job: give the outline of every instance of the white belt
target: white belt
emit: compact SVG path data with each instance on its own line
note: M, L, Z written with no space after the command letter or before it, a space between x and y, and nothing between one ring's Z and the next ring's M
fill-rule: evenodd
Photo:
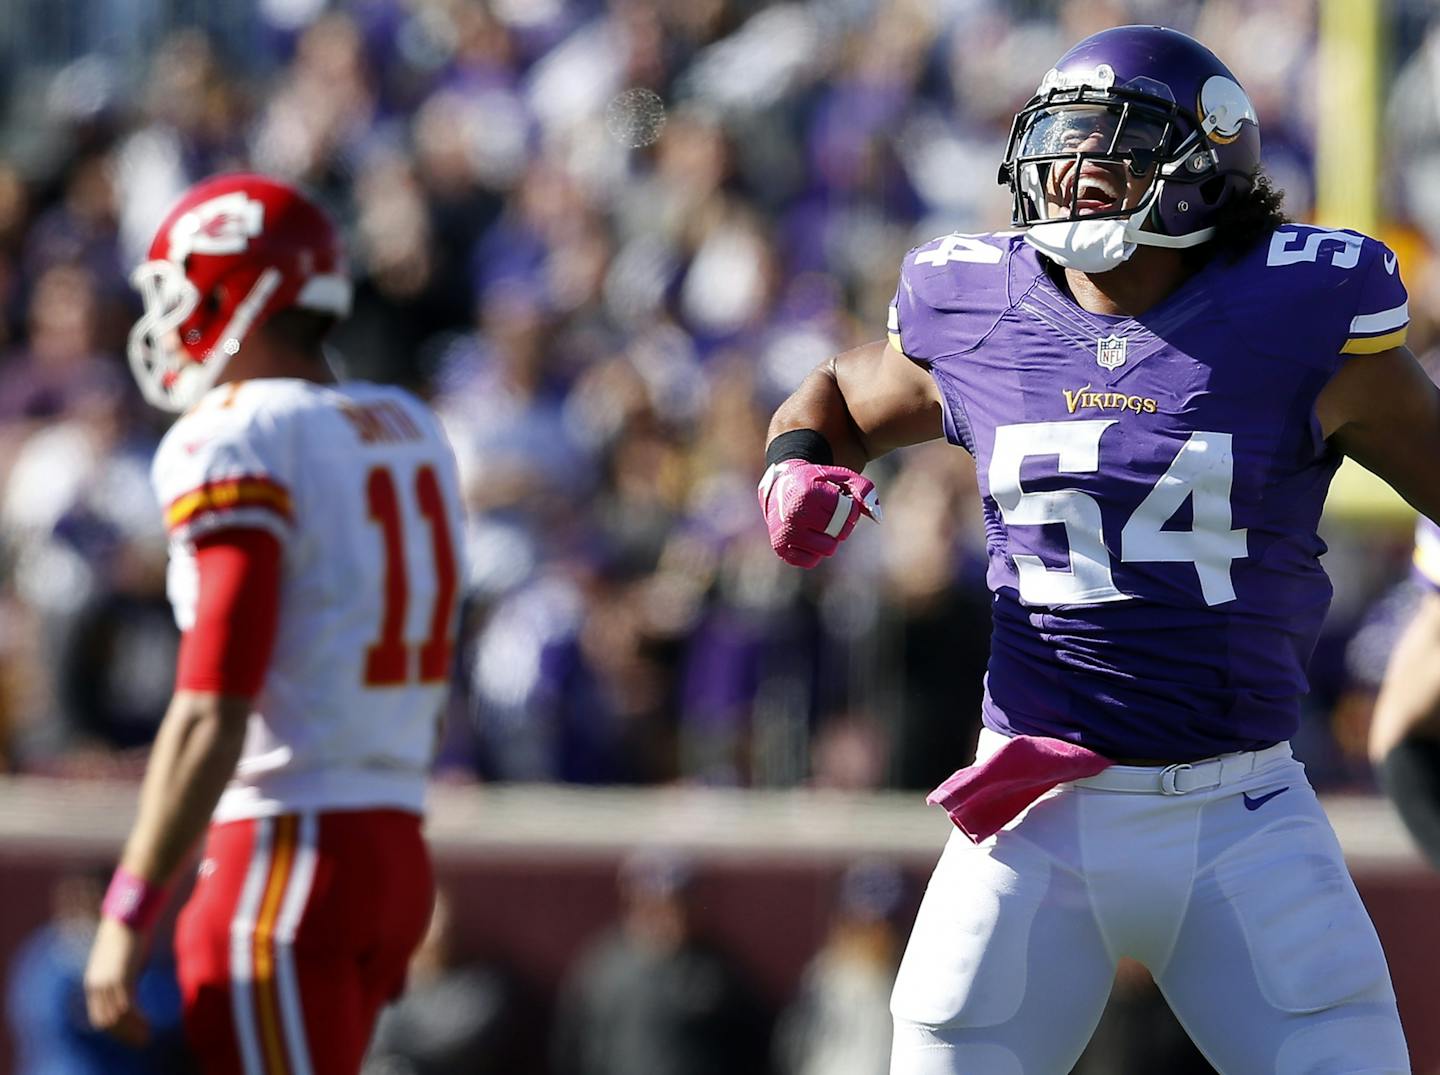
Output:
M1261 750L1223 755L1190 763L1182 763L1165 766L1137 766L1113 765L1098 774L1072 781L1074 786L1121 792L1181 795L1196 791L1208 790L1236 782L1271 764L1293 757L1289 743L1283 741Z

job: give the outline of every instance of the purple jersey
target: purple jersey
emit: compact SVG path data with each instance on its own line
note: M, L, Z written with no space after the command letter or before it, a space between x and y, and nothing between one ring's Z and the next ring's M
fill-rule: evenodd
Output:
M984 722L1001 733L1048 735L1076 742L1113 757L1192 759L1286 740L1296 729L1306 665L1331 596L1316 525L1339 457L1324 442L1313 410L1318 394L1343 361L1403 344L1409 315L1394 255L1381 243L1355 233L1287 224L1235 263L1216 258L1159 305L1137 318L1096 315L1081 309L1056 285L1022 237L1004 234L946 236L907 254L891 316L890 342L931 373L941 391L946 436L975 457L983 502L995 623L984 705Z

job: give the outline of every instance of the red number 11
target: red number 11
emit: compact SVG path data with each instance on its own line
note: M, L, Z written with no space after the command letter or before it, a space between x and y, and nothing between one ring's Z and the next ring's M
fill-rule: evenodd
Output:
M371 469L367 481L368 516L380 527L385 553L384 601L379 640L366 651L365 682L366 686L395 686L410 681L410 649L403 637L409 598L404 539L399 500L392 472L384 466ZM419 648L419 682L428 683L444 681L448 674L454 642L449 633L458 589L456 564L445 514L445 507L434 469L426 464L417 470L415 478L416 502L429 527L437 586L428 636Z

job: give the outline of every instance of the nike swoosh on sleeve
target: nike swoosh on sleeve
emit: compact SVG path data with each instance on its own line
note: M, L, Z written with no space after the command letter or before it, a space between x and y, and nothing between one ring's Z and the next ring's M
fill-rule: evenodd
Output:
M1395 273L1397 262L1397 256L1392 252L1387 251L1384 257L1386 272L1392 275Z

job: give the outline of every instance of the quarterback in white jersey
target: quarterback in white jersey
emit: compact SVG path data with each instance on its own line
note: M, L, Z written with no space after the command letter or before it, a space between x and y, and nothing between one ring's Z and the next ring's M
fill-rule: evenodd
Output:
M296 811L388 806L420 812L439 711L447 689L456 608L457 552L463 546L453 456L435 417L418 399L398 388L366 384L328 386L298 380L268 379L235 383L213 390L167 432L154 461L153 477L170 535L169 594L182 632L195 622L197 591L196 537L222 528L255 527L275 534L284 549L279 626L262 691L251 716L239 765L214 814L217 822Z
M334 383L320 349L324 334L348 310L349 288L335 227L313 203L285 184L256 175L229 175L193 187L167 217L135 279L147 306L131 336L131 364L150 402L183 413L161 442L152 475L170 536L169 594L182 636L175 695L152 750L137 819L109 892L85 980L92 1023L125 1037L145 1033L134 999L135 973L171 876L208 823L204 861L175 933L187 1037L205 1073L357 1073L378 1009L402 988L407 962L427 923L434 885L420 827L426 777L448 682L457 623L463 514L453 455L435 417L421 401L397 387Z

